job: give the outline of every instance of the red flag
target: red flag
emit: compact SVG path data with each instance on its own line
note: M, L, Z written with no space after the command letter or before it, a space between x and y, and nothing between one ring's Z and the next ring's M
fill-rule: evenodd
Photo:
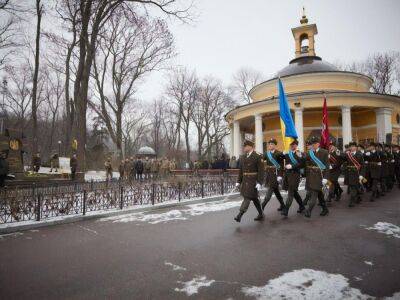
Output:
M327 101L325 96L324 95L323 113L322 122L321 139L320 146L325 149L328 149L329 147L329 133L328 118Z

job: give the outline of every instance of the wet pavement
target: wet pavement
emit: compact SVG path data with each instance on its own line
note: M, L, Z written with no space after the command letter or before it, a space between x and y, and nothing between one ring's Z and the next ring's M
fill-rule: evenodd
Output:
M266 209L266 220L262 222L253 222L256 212L252 205L240 224L233 221L240 203L236 197L214 203L202 204L167 209L149 213L140 213L42 228L35 230L0 236L0 299L188 299L285 299L328 299L345 299L376 297L400 297L400 231L400 191L396 190L375 202L364 201L354 208L348 208L346 196L339 203L335 202L330 208L330 214L326 217L319 216L319 207L314 208L312 219L307 219L296 213L297 205L293 204L289 218L284 220L277 211L278 202L273 198Z

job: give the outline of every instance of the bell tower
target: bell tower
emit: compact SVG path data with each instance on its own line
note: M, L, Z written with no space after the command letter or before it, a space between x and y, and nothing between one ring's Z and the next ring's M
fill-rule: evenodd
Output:
M308 19L306 16L304 6L303 11L302 17L300 20L300 26L291 29L295 40L295 57L306 56L315 56L315 41L314 36L318 33L316 24L308 24Z

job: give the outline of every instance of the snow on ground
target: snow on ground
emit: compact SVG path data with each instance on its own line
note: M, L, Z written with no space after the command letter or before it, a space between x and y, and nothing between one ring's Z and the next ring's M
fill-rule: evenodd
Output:
M187 205L188 209L176 209L169 211L161 213L153 214L145 214L144 212L134 213L124 215L108 217L100 219L100 221L111 221L114 223L139 222L146 222L152 224L165 223L178 220L187 220L191 216L197 216L202 215L207 212L214 212L226 210L242 205L240 201L227 201L227 197L224 200L209 202Z
M181 288L175 288L175 291L180 292L185 292L187 296L191 296L198 293L199 289L203 287L208 287L212 285L215 281L216 280L210 280L205 276L197 276L192 279L192 280L185 282L178 281L178 283L182 284L184 286Z
M379 232L380 233L386 234L386 235L395 237L396 238L400 238L400 227L396 225L390 223L384 222L378 222L372 227L365 228L368 230L375 230Z
M186 268L182 267L178 265L176 265L170 262L166 261L163 263L168 266L171 266L173 271L186 271Z
M373 266L373 262L369 261L364 261L364 263L368 265Z
M8 237L15 237L23 235L23 233L21 232L14 232L16 233L12 233L0 235L0 240L1 240Z
M362 294L360 290L349 286L349 280L341 274L330 274L326 272L309 269L302 269L286 273L274 279L269 280L265 286L260 286L246 287L242 288L242 292L247 296L254 297L259 300L268 299L284 299L288 300L311 299L329 299L333 300L346 299L373 299L375 298L368 295Z
M85 174L85 180L87 181L91 181L91 180L95 181L99 181L106 180L106 172L104 171L87 171ZM119 178L119 172L113 172L113 178Z

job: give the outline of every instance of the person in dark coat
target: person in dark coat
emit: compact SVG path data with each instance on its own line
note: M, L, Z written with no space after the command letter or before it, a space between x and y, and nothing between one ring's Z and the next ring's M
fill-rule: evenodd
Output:
M78 162L76 154L73 154L73 155L70 160L71 177L71 180L75 180L76 172L77 172Z
M384 152L385 151L387 157L388 171L388 175L386 178L386 183L389 193L393 188L394 184L395 172L395 162L393 154L391 145L387 144L385 146Z
M349 142L350 151L345 154L345 166L347 170L346 174L347 178L346 177L346 182L350 191L350 196L349 207L353 207L355 203L361 202L361 193L360 189L362 183L365 178L365 174L364 161L363 154L357 150L357 142Z
M294 198L299 206L298 213L302 213L305 208L302 201L301 197L298 192L301 176L300 171L305 165L304 155L297 149L298 145L298 141L294 140L290 145L291 148L288 153L285 154L285 171L283 189L288 191L287 199L284 208L281 214L287 217L289 210Z
M282 152L276 150L277 142L275 139L270 139L268 143L268 151L264 154L265 168L265 186L267 187L267 191L266 195L262 204L263 211L274 193L280 204L278 211L282 211L285 207L281 194L279 190L279 184L281 184L283 179L284 167L284 156Z
M383 145L380 143L378 143L377 146L377 150L379 157L380 155L381 166L380 183L381 191L381 195L384 196L387 191L387 184L386 186L387 178L389 173L388 164L388 159L384 150L383 149Z
M400 188L400 146L398 145L394 145L393 148L393 154L395 162L394 164L395 166L395 176L398 187Z
M6 159L6 154L5 152L1 152L0 155L0 188L4 187L5 185L5 179L6 179L9 172L9 165L7 160Z
M234 218L235 221L240 222L243 215L248 209L251 201L253 202L258 212L258 216L253 220L258 221L263 220L264 216L262 211L258 193L261 188L261 185L263 181L263 174L264 172L263 167L262 156L254 151L254 143L250 141L244 141L244 154L240 158L240 167L238 179L235 187L240 187L240 195L244 198L240 208L239 214Z
M327 201L330 202L335 198L335 201L339 201L341 197L343 191L339 184L338 180L341 174L342 165L344 161L343 154L336 146L332 141L329 147L329 160L330 164L329 177L330 186L329 187L329 193Z
M382 166L381 157L379 153L376 148L377 144L375 143L371 143L368 148L368 150L365 154L365 163L368 167L369 177L371 181L370 186L371 186L371 190L372 192L370 197L370 201L374 201L375 199L380 197L381 193L380 188L381 168Z
M120 180L123 180L125 176L125 160L122 159L119 165L119 168Z
M138 180L142 180L143 178L144 165L142 160L140 159L142 158L138 158L135 163L135 167L136 175Z
M32 159L33 170L36 174L38 172L41 166L41 159L40 154L39 152L35 154Z
M307 209L305 211L305 217L311 218L312 210L316 203L317 199L319 199L322 209L321 216L328 215L329 211L323 198L322 199L318 196L322 194L322 189L326 186L328 182L329 170L329 154L327 150L320 148L320 140L316 137L312 137L310 143L311 141L312 146L311 150L307 153L306 158L306 178L310 196Z

